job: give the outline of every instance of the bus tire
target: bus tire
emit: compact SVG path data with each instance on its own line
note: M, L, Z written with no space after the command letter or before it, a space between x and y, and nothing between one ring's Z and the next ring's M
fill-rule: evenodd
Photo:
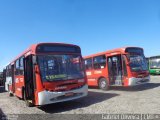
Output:
M9 97L13 97L13 95L10 91L9 93Z
M109 89L109 85L107 80L105 78L101 78L99 81L98 86L99 84L99 88L105 91Z
M33 107L34 105L32 103L27 100L25 100L26 106L29 107Z
M25 100L25 96L23 95L25 95L24 91L24 87L22 87L22 100Z
M9 97L13 97L14 96L10 89L8 88L9 93Z

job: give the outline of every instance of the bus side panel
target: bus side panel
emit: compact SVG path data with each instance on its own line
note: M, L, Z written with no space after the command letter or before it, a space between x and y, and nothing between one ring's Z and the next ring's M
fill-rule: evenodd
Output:
M129 78L133 77L132 76L132 74L130 66L128 65L127 64L129 64L128 60L127 59L128 58L124 58L126 59L126 64L127 70L127 78L126 76L123 80L124 85L122 86L129 86Z
M93 72L95 70L88 70L86 71L87 79L88 86L97 86L98 85L97 82L96 78L94 77Z
M106 70L107 66L106 68L94 70L93 75L96 80L97 87L98 85L99 87L98 83L99 85L99 79L101 78L105 78L107 81L106 75L107 77L107 68Z
M127 87L129 84L129 78L131 75L130 67L126 64L129 64L127 59L125 55L122 55L122 61L123 75L122 80L123 86ZM125 67L126 69L126 76L125 73Z
M15 76L15 95L21 98L23 97L23 93L22 89L24 86L24 76L22 75L19 75Z
M34 69L35 71L35 75L36 85L36 89L34 93L35 95L35 105L39 105L38 97L38 93L44 90L43 86L40 75L40 71L38 67L38 65L35 65Z
M88 81L88 85L91 86L98 86L98 80L103 77L103 78L107 79L107 70L108 72L107 68L106 66L106 68L94 70L90 70L86 71Z

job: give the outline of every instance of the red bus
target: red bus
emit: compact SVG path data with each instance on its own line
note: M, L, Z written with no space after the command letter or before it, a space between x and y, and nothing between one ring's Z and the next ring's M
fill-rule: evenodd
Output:
M87 96L88 92L88 88L85 71L84 66L83 59L81 55L81 50L79 46L69 44L57 43L38 43L40 44L35 44L30 47L24 52L20 55L6 67L6 81L9 91L10 95L13 95L25 100L27 106L34 106L32 105L40 106L54 103L67 101L76 99Z
M88 82L88 86L98 86L100 89L105 90L109 89L109 86L133 86L148 82L149 80L150 82L150 78L147 66L147 62L145 58L143 49L138 47L124 47L126 48L121 48L107 51L91 55L84 57L85 61L85 65Z

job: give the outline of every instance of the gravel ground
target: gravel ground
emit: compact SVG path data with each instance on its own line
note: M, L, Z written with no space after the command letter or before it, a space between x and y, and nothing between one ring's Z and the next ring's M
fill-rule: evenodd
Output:
M141 114L159 114L160 112L160 76L151 76L151 80L150 83L132 88L114 87L110 88L112 89L108 91L102 91L98 89L94 88L90 88L89 90L89 94L87 97L77 100L68 102L49 105L40 108L34 107L29 108L25 106L25 105L24 101L17 99L19 98L13 97L9 97L7 92L4 92L2 86L0 89L0 113L4 113L5 115L12 114L45 114L52 114L56 113L61 114L110 114Z

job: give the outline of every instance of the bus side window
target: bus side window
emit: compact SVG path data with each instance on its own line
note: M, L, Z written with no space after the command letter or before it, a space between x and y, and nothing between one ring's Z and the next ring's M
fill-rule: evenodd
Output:
M92 69L92 58L88 58L90 59L85 59L85 69L88 70Z
M7 65L6 70L6 77L9 77L9 70Z
M23 61L24 57L21 57L19 63L20 61L19 68L19 73L20 75L24 75L24 65Z
M123 71L123 75L125 76L129 75L127 73L127 68L126 64L125 55L122 55L122 59Z
M15 65L16 70L15 71L15 75L19 75L19 58L16 62L16 67Z
M110 76L111 74L112 76L112 59L110 58L108 58L108 66L109 72L108 70Z
M94 69L102 69L106 67L106 56L105 55L101 55L101 56L94 57Z
M12 75L11 65L9 65L8 68L8 76L11 77Z

